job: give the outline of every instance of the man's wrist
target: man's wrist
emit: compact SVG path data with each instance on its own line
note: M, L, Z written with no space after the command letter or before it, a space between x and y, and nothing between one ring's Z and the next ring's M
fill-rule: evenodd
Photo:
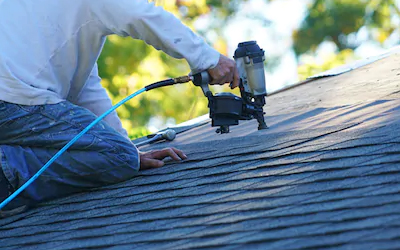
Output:
M198 56L201 58L197 58L196 65L190 65L192 66L191 71L192 74L195 74L217 66L219 61L220 56L221 54L212 47L206 43L205 42L203 46L202 53Z

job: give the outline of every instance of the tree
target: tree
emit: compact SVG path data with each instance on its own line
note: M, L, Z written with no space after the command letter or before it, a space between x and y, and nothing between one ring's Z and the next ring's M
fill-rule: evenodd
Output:
M368 32L368 39L373 40L381 44L383 44L390 35L397 29L397 25L394 16L400 17L400 13L395 0L374 0L370 1L364 0L315 0L309 6L308 13L299 29L293 33L294 45L294 50L297 55L315 51L318 46L324 41L331 41L336 45L339 52L346 49L354 49L366 41L354 39L361 28L365 28Z
M125 38L114 36L110 36L107 41L98 62L99 68L99 73L102 78L102 83L115 103L128 95L150 83L166 78L179 76L189 73L189 68L183 60L172 59L167 55L154 49L143 42L129 38ZM155 90L135 98L119 108L117 111L125 128L131 137L141 136L149 132L146 128L149 124L150 119L158 116L160 120L165 123L167 119L172 117L178 122L186 120L206 112L207 105L198 91L193 91L193 86L176 86L167 87L160 90ZM204 12L205 4L201 5L197 2L190 6L189 11L184 17L181 13L185 11L182 9L183 1L167 1L164 7L179 17L182 17L189 26L193 23L189 21L189 15L197 15ZM202 103L202 105L196 105L196 103Z
M400 12L394 0L311 0L307 13L299 29L293 33L293 49L298 57L307 54L312 55L322 42L329 41L336 45L338 56L331 58L321 66L313 64L302 65L299 70L300 75L305 77L309 74L317 73L331 66L346 62L353 55L352 51L368 39L383 45L387 39L398 30L395 17L400 17ZM114 102L118 101L129 94L150 83L163 79L187 74L190 70L185 61L173 59L167 55L154 49L140 41L134 41L130 38L124 38L113 36L108 39L98 63L103 85L107 88ZM148 133L147 127L156 120L163 123L179 123L198 116L208 112L207 101L199 88L195 88L190 84L167 87L147 93L132 100L118 110L121 120L131 136L138 136ZM205 18L210 19L208 26L195 31L210 39L207 41L222 53L227 54L226 42L223 37L213 38L207 34L222 34L222 30L232 19L241 7L250 0L160 0L155 2L174 14L194 30L196 22ZM367 31L368 37L360 40L358 35L362 30ZM269 63L277 62L278 58L269 59ZM273 0L263 0L269 2Z
M174 59L140 41L114 36L110 36L98 61L99 73L102 78L102 83L115 103L128 95L150 83L163 79L188 74L190 70L185 61ZM146 128L154 118L162 123L172 122L176 124L198 116L208 112L207 101L200 90L192 85L186 84L158 89L137 97L120 107L117 111L124 126L132 138L141 136L149 132ZM156 1L156 4L161 5L167 10L173 13L187 25L193 29L194 22L200 18L212 14L216 21L212 23L210 29L219 29L235 11L240 0L230 1L225 0L221 1L167 0L169 1ZM219 46L221 53L226 53L223 46Z

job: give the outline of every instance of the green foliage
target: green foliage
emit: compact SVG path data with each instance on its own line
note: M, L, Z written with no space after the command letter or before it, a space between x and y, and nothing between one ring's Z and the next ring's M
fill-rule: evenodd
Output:
M301 55L310 51L315 51L320 43L327 40L335 43L339 51L347 49L354 49L360 45L360 41L358 43L348 39L349 35L359 31L363 27L367 28L374 40L382 44L395 30L397 26L393 19L394 15L400 16L399 11L394 0L374 0L370 1L366 0L316 0L308 7L308 13L299 29L293 33L294 45L294 50L297 55Z
M100 73L103 79L102 84L107 89L109 94L114 102L118 102L126 96L151 83L157 81L170 77L188 74L190 70L186 63L182 60L173 59L163 53L158 51L139 41L132 41L132 39L113 36L109 38L105 46L104 51L98 61ZM190 84L166 87L147 92L133 99L118 109L117 111L125 128L127 128L131 137L138 133L134 131L145 131L141 128L148 126L148 122L151 117L160 117L161 121L164 122L171 117L175 119L177 123L185 121L203 114L207 112L207 100L202 96L202 92Z
M372 31L372 35L374 39L380 43L384 43L389 36L396 30L398 26L393 20L394 16L400 17L400 11L397 6L395 0L375 0L370 2L368 6L370 10L366 18L366 25L368 25Z
M320 73L347 63L348 63L356 58L352 50L348 49L340 52L336 54L332 54L324 58L324 60L322 64L321 63L317 63L315 59L313 57L309 57L304 64L303 64L298 67L298 71L300 80L304 80L308 77Z
M98 62L99 68L99 73L102 78L102 84L107 90L114 103L119 101L131 93L153 82L172 77L189 74L190 70L185 61L174 59L162 52L158 51L141 41L115 36L110 36L107 41ZM183 122L204 114L208 112L207 101L200 90L189 83L185 85L177 85L151 91L135 98L121 107L117 111L125 128L131 137L136 137L148 132L150 118L156 117L163 123L172 119L177 123ZM205 1L180 1L154 1L182 19L184 23L190 27L197 18L212 11L216 11L224 18L231 14L234 10L227 11L218 1L207 5Z
M301 79L339 65L346 62L354 57L352 51L362 44L366 40L357 40L356 35L362 27L368 34L368 39L382 45L392 33L399 31L394 17L400 18L400 13L395 0L315 0L308 6L308 13L299 29L293 33L293 37L294 43L293 48L297 56L304 55L312 55L323 41L332 41L337 46L337 55L329 57L321 66L314 63L307 63L299 67L299 74Z
M143 137L147 135L151 134L151 130L150 132L146 127L135 127L130 130L130 137L131 139L135 139Z
M308 15L304 21L301 27L294 35L295 42L294 47L296 54L302 54L311 49L315 49L322 42L326 39L333 41L337 45L339 49L343 49L347 47L340 38L341 36L349 34L358 30L363 24L363 18L365 14L365 5L363 2L355 0L317 0L310 6Z
M382 44L394 32L398 30L393 16L400 17L400 12L397 7L394 0L313 0L309 6L307 14L300 28L293 33L293 48L298 57L303 54L311 55L323 41L333 41L337 47L338 55L328 57L322 65L317 65L314 60L308 61L299 67L299 75L303 78L346 62L353 57L352 50L358 46L361 42L350 39L363 27L368 30L369 37ZM127 38L111 36L106 43L102 54L98 61L100 74L103 79L102 83L107 89L114 103L146 85L163 79L188 74L190 69L184 60L176 60L163 53L154 49L143 42ZM124 126L133 138L147 133L150 119L156 117L164 124L172 119L177 123L199 116L208 112L207 101L199 88L188 84L168 87L151 91L132 100L117 111L120 116ZM193 29L195 20L206 17L212 20L205 30L196 30L203 35L207 32L222 34L223 29L231 19L248 0L158 0L154 2L177 16L187 25ZM209 41L221 53L226 54L226 40L220 36L215 41ZM269 69L278 58L267 58Z

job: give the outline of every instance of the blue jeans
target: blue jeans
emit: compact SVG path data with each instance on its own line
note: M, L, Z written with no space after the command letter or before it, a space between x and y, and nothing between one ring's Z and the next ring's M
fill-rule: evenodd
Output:
M28 106L12 104L0 100L0 165L11 186L16 189L22 185L40 169L45 163L76 135L98 117L88 110L66 102L48 105ZM29 200L33 203L81 191L85 189L124 181L136 175L139 169L138 150L131 142L102 121L90 130L63 154L34 182L21 194L22 198ZM5 197L0 197L1 202Z

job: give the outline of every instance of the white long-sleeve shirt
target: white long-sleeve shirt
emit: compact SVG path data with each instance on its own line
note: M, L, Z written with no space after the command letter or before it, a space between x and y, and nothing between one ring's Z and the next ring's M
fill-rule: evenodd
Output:
M54 104L66 100L90 110L97 115L101 114L112 106L111 101L106 92L101 85L96 63L105 41L107 35L115 34L140 39L176 58L185 58L194 73L216 66L219 58L219 53L205 43L203 39L196 35L171 14L145 0L0 0L0 100L25 105L31 105ZM122 134L127 135L115 111L106 118L107 122Z

